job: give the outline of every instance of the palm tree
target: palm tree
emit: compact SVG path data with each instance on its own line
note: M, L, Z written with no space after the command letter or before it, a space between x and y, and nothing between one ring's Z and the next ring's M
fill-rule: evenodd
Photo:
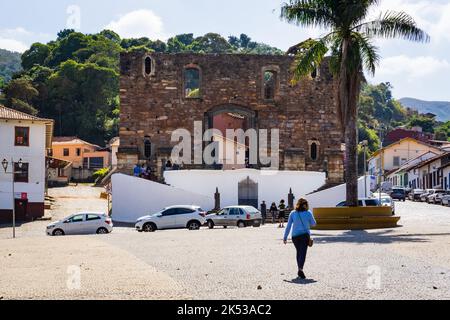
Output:
M425 32L418 28L412 17L403 12L388 12L379 15L378 19L367 21L370 10L372 6L379 4L380 0L291 0L282 5L281 18L288 22L304 27L318 27L328 30L327 34L317 39L309 39L291 48L289 52L296 54L293 69L293 79L294 83L313 72L321 63L329 51L330 53L330 69L336 80L336 98L339 118L345 139L346 149L345 179L347 183L347 202L349 206L357 206L358 202L357 149L357 108L364 68L373 75L380 58L377 47L372 42L374 37L389 38L400 38L420 42L429 42L429 37Z

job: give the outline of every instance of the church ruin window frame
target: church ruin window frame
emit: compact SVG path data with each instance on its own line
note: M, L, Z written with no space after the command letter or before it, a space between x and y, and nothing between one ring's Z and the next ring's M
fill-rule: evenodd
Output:
M321 157L320 154L320 142L316 139L312 139L308 141L308 156L311 161L319 161ZM312 150L314 144L316 147L316 156L314 159Z
M267 65L269 66L264 66L261 71L261 96L263 101L268 102L274 102L277 98L279 94L280 82L280 67L277 65ZM273 93L273 97L271 98L266 98L265 73L270 72L275 75L275 81Z
M203 95L203 79L202 70L200 66L196 64L192 63L188 64L183 67L182 80L183 81L182 86L182 93L183 99L191 100L195 100L202 99ZM186 73L190 70L197 70L198 72L198 83L199 95L195 97L190 97L186 95L186 88L187 84L186 77Z
M142 66L142 71L144 78L153 77L156 75L155 60L152 56L147 54L143 57ZM150 59L150 73L147 73L147 59Z

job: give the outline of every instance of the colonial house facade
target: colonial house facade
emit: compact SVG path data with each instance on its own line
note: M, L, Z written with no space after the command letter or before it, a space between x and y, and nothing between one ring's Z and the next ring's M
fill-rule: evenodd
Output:
M368 161L368 170L371 175L378 176L381 169L383 179L385 179L387 174L394 172L392 171L398 169L409 161L428 152L433 152L437 154L442 154L440 148L425 143L412 138L407 137L398 141L375 152L372 157Z
M443 173L447 174L446 166L450 163L450 153L446 152L447 153L440 154L425 161L421 162L415 166L409 169L409 174L410 178L408 183L411 188L428 189L436 188L439 189L444 188L445 184L448 184L448 175L446 177Z
M417 177L414 170L410 170L415 167L422 162L430 159L437 156L439 154L430 150L429 152L423 154L413 159L408 161L403 165L400 168L392 170L390 173L386 174L386 180L390 182L393 186L410 187L412 183Z
M32 220L44 216L44 209L46 178L46 155L51 146L53 130L53 120L35 117L0 105L0 160L7 169L0 168L0 222L10 222L12 218L13 201L17 220ZM12 193L14 183L14 194Z
M52 145L51 156L56 159L71 163L71 170L64 170L69 174L71 179L79 181L89 180L94 172L97 170L109 167L111 162L111 153L106 149L83 140L76 137L54 137Z

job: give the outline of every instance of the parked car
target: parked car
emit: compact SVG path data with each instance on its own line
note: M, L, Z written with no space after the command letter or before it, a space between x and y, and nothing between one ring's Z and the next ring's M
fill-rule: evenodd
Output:
M427 191L423 190L424 189L413 189L409 194L409 200L414 201L420 201L420 196Z
M381 206L388 207L390 207L392 211L392 214L395 215L395 202L394 202L392 197L387 194L383 194L382 192L381 197ZM379 201L380 201L380 197L379 194L373 194L374 198L375 198Z
M423 202L427 202L428 196L434 193L434 189L426 189L425 192L420 195L420 201Z
M406 192L404 188L393 188L391 194L390 192L390 197L395 200L405 201L406 199Z
M379 206L379 202L380 203L378 198L364 198L358 200L358 206L362 207L363 206L367 207L370 206ZM346 207L346 201L343 201L336 205L336 207Z
M251 226L260 227L262 222L262 215L260 211L255 208L251 206L231 206L225 208L219 212L215 214L211 214L206 216L207 224L210 229L212 229L217 226L225 227L232 226L236 226L241 228Z
M444 206L449 206L450 204L450 194L447 194L443 196L441 200L441 204Z
M57 236L85 234L107 234L113 232L113 223L111 218L103 213L99 213L89 212L87 213L78 213L70 216L64 219L52 223L47 226L46 231L47 235L53 236Z
M434 194L430 195L428 198L428 202L431 203L437 204L441 204L442 198L444 195L448 194L448 192L442 189L443 190L437 189Z
M190 230L199 230L201 226L206 223L206 218L205 220L206 212L201 207L197 206L188 205L174 206L168 207L157 213L139 218L136 222L135 227L138 232L153 232L157 230L168 229L175 229L186 228Z

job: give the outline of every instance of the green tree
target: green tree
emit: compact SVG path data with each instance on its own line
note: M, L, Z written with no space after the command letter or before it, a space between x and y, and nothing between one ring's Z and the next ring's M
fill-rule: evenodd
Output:
M22 66L25 70L29 70L30 69L35 65L44 65L46 60L48 57L51 51L50 47L47 45L39 43L34 43L30 48L30 49L24 52L21 57L22 62Z
M401 38L414 41L428 41L429 37L426 33L417 27L413 19L405 13L386 12L374 20L365 22L371 7L379 2L378 0L291 0L282 6L281 18L287 21L305 27L320 27L331 31L319 39L310 39L299 44L295 48L296 56L294 68L294 82L308 75L322 63L326 54L331 50L330 67L337 80L337 93L338 113L346 145L345 179L347 184L347 203L351 206L358 206L357 178L357 109L364 67L371 73L375 73L376 66L379 60L377 49L372 41L374 37L393 38Z
M434 133L434 128L436 124L436 120L433 118L431 118L419 115L420 116L413 116L410 120L408 124L409 127L420 126L423 130L424 132L433 133Z
M6 85L4 89L6 97L6 106L7 106L16 110L28 113L34 115L35 115L39 112L32 105L33 99L37 97L39 93L33 85L31 79L27 78L20 78L12 80Z
M218 34L214 33L208 33L203 36L196 38L192 43L192 44L188 46L189 50L196 52L203 53L231 53L233 50L233 48L228 41Z

